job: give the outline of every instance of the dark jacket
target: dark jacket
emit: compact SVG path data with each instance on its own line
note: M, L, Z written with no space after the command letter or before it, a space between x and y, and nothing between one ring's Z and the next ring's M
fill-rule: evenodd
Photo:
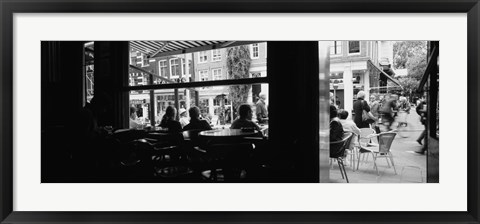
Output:
M189 124L184 127L183 129L184 131L191 130L210 130L212 129L210 125L209 125L207 121L203 120L195 119L191 119Z
M422 124L425 125L426 125L427 115L427 111L425 110L423 110L424 105L426 105L426 103L427 102L423 101L421 102L417 105L416 110L417 114L420 115L420 119Z
M362 116L363 110L370 112L370 108L368 104L365 100L361 99L357 99L354 103L353 106L353 110L355 115L354 117L354 121L358 128L368 128L370 127L368 122L364 122L362 119Z
M168 130L168 132L181 132L182 130L181 123L175 120L162 120L161 124L158 126L169 129Z
M330 122L330 142L338 141L342 140L342 139L344 132L343 127L339 120L337 119L332 119Z

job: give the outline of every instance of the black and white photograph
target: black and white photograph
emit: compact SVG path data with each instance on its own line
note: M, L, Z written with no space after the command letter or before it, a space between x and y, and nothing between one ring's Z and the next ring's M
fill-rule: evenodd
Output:
M0 183L0 223L7 223L235 223L357 223L361 222L436 223L478 223L478 105L478 25L480 9L477 0L453 1L323 1L188 1L175 2L162 0L142 1L52 1L38 0L0 1L1 23L0 130Z
M41 183L338 183L439 183L439 41L425 40L351 40L289 41L155 40L101 41L90 40L86 41L41 41Z

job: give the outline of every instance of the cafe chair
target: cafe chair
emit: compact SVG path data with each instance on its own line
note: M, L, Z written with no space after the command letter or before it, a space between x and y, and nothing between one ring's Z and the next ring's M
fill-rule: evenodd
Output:
M125 144L120 148L119 152L119 168L120 176L126 178L137 178L150 177L152 176L152 172L151 153L154 147L149 143L143 140L135 140Z
M146 133L146 132L142 130L128 129L120 129L113 132L113 137L117 139L121 142L124 143L128 143L135 140L140 139L145 137Z
M379 175L379 170L377 165L376 162L378 158L385 157L387 162L388 167L390 167L389 161L389 159L393 167L395 174L397 174L396 169L394 163L393 156L390 149L396 134L395 132L384 132L370 137L378 137L378 141L379 141L378 147L372 146L360 146L359 154L365 153L372 154L373 158L374 166L377 172L377 175ZM357 171L360 160L360 156L357 165Z
M370 154L361 154L358 149L363 146L371 146L373 145L369 143L372 142L372 139L377 136L375 130L371 128L360 128L360 134L358 137L358 146L356 152L357 159L359 159L360 155L363 155L363 161L368 160L368 158ZM357 164L357 171L358 169L358 162ZM377 144L372 144L375 145ZM365 157L366 155L366 159Z
M240 182L244 177L245 179L246 171L250 166L252 153L255 148L255 145L249 142L245 142L243 143L234 143L230 144L228 143L216 144L208 145L206 149L207 156L209 157L208 167L207 170L202 173L204 177L205 177L210 181L216 182L217 181L221 181L220 174L223 174L223 181L228 182Z
M343 159L345 156L345 151L348 146L349 146L351 141L353 137L353 133L349 132L345 132L343 136L342 135L342 140L338 141L330 142L330 158L332 159L336 159L337 162L342 176L342 179L346 179L347 183L349 183L348 177L345 168L343 161Z

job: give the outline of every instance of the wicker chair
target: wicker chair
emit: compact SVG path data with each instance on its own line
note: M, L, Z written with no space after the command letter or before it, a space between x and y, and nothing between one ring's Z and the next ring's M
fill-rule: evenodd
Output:
M330 142L330 158L332 159L336 159L342 176L342 179L346 179L347 183L349 183L348 177L345 168L343 161L343 159L345 155L345 151L348 146L349 146L353 136L353 133L349 132L347 132L342 136L342 140L333 142Z

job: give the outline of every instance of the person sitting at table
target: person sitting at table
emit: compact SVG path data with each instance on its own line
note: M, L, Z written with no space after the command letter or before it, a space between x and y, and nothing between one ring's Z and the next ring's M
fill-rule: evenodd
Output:
M200 110L198 107L194 106L189 109L190 121L190 123L186 125L183 129L184 131L191 130L210 130L212 129L206 120L202 120L200 117Z
M176 114L176 109L172 106L168 106L166 109L165 115L163 117L160 123L160 127L168 129L168 132L181 132L182 130L181 123L175 120Z
M233 129L252 128L260 132L261 130L259 126L254 122L252 121L253 113L250 105L246 104L242 104L239 108L239 118L234 121L233 122L230 128Z
M130 129L138 129L143 128L143 125L137 121L137 109L134 107L130 107L129 125Z
M360 130L352 119L347 120L348 115L349 115L348 111L344 110L339 110L338 113L339 120L342 126L344 131L346 131L354 133L354 136L348 148L351 149L358 143L358 136L360 136L361 132Z
M342 139L344 132L342 124L340 122L339 118L337 117L338 115L336 107L334 105L330 105L330 142L338 141L342 140Z

